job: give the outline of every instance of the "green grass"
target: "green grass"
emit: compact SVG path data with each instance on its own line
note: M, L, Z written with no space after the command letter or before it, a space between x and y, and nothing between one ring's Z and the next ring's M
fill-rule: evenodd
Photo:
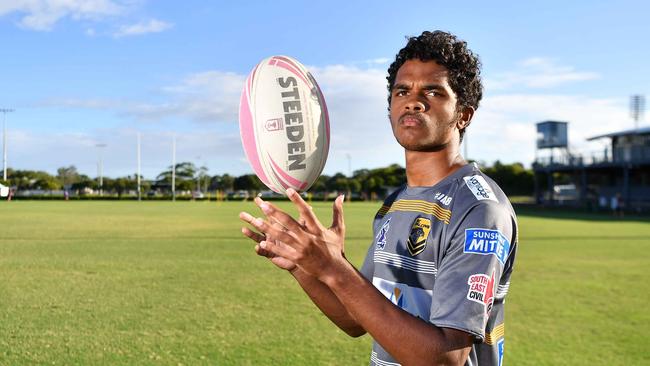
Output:
M67 365L273 365L367 365L371 340L368 336L353 340L335 328L311 303L290 276L254 254L251 242L240 235L239 210L253 208L252 203L146 202L14 202L0 202L0 365L62 364ZM519 215L521 230L519 254L507 304L506 365L644 365L650 363L645 326L650 324L648 275L650 264L650 222L641 220L605 220L597 216L581 216L553 213L538 214L531 211ZM353 264L360 265L371 238L370 220L379 203L354 203L346 206L347 241L346 252ZM330 204L314 203L317 213L328 223L331 213Z

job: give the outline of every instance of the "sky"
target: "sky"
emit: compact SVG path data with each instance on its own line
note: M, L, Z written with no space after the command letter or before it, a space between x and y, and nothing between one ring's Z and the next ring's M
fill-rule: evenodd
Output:
M241 146L237 116L240 93L246 76L259 61L272 55L291 55L308 67L320 85L329 107L332 137L325 175L405 163L403 149L394 141L387 116L386 70L407 37L437 29L449 31L464 39L481 60L485 95L466 134L467 158L491 164L497 160L506 163L520 162L529 167L535 158L536 122L548 120L569 121L569 141L572 152L589 153L603 149L605 141L585 142L588 137L635 127L629 109L631 94L650 96L650 50L648 46L650 2L638 1L451 2L447 1L270 1L24 0L0 0L0 107L15 110L0 116L6 118L8 166L15 169L43 170L54 174L59 167L74 165L81 173L97 177L99 159L103 160L103 175L112 177L132 175L137 171L137 134L141 135L142 174L149 180L172 164L172 139L176 138L176 162L189 161L208 168L211 175L253 173ZM647 127L649 119L646 113L639 125Z

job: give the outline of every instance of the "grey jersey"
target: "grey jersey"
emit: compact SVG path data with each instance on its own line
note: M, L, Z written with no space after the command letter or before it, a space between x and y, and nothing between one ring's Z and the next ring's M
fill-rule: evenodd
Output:
M432 187L403 187L388 197L374 219L374 239L360 272L392 302L404 310L438 327L454 328L472 334L475 340L466 365L501 365L504 347L504 301L509 286L517 245L517 222L512 206L501 189L474 164L468 164ZM396 361L374 341L370 365L397 365Z

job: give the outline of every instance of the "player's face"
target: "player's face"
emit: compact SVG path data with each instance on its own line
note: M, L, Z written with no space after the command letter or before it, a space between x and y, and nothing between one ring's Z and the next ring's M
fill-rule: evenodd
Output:
M440 151L454 141L454 136L459 135L457 123L460 117L456 110L457 98L448 81L448 70L434 61L428 61L424 62L417 59L413 59L405 62L398 70L393 88L391 92L390 117L393 132L397 140L407 151Z

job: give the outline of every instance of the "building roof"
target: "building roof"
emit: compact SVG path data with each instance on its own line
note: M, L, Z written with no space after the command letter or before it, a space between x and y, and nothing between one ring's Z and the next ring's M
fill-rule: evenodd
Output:
M587 140L590 141L602 138L608 138L624 136L631 135L641 135L650 134L650 127L643 127L641 128L633 129L616 132L600 135L588 138Z

